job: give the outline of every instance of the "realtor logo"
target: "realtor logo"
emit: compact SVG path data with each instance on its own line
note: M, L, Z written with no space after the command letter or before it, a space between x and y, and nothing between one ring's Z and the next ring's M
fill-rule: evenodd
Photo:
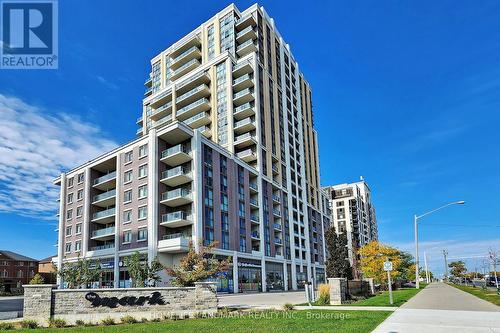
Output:
M1 58L0 67L3 69L56 69L58 66L58 58L57 1L53 0L33 0L29 1L13 0L6 0L1 2L1 33L2 43L0 53Z

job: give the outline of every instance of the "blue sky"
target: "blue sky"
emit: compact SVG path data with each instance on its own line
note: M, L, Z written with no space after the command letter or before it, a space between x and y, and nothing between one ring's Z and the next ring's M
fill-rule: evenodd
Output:
M500 178L499 174L500 66L500 3L493 1L469 2L443 1L360 1L356 2L318 1L262 1L263 5L276 23L312 86L316 128L319 134L321 176L323 185L354 181L362 174L372 187L381 240L407 250L413 249L412 217L453 200L467 200L467 205L451 207L427 218L421 224L421 251L428 251L432 271L439 273L443 270L441 251L446 248L452 258L467 256L470 269L480 265L490 246L500 251ZM135 119L140 115L144 81L149 70L149 59L230 3L221 1L190 1L173 3L146 1L61 1L59 9L59 69L42 71L0 70L0 247L40 258L56 253L55 213L57 192L49 182L62 169L70 168L95 156L101 151L135 138ZM253 2L237 1L237 6L243 10Z

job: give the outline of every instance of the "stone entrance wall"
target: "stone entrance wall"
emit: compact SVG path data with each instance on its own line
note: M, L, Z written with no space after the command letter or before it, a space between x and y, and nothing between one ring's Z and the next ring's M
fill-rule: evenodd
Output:
M34 319L42 325L46 325L49 318L63 319L69 324L74 324L77 319L87 322L97 323L106 318L110 317L118 321L121 317L129 315L139 320L143 318L151 319L175 316L186 317L202 313L211 314L217 311L216 283L196 283L194 287L177 288L173 287L157 288L130 288L108 289L57 289L52 285L25 285L24 304L24 319Z

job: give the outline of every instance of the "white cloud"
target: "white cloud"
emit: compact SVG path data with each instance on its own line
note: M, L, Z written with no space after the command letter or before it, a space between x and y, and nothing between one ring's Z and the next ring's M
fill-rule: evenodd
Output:
M8 212L48 220L54 219L58 208L57 200L59 189L51 183L61 172L77 166L100 154L117 146L115 142L104 137L99 128L92 124L82 121L79 117L66 113L61 113L50 115L46 110L25 103L20 99L0 94L0 212Z

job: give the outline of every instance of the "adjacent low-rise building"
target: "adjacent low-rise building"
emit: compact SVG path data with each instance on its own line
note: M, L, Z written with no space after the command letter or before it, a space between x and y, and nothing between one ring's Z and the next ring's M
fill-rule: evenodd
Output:
M3 286L4 291L9 292L22 287L23 284L27 284L32 279L34 275L38 273L38 260L10 251L4 250L0 250L0 281Z

